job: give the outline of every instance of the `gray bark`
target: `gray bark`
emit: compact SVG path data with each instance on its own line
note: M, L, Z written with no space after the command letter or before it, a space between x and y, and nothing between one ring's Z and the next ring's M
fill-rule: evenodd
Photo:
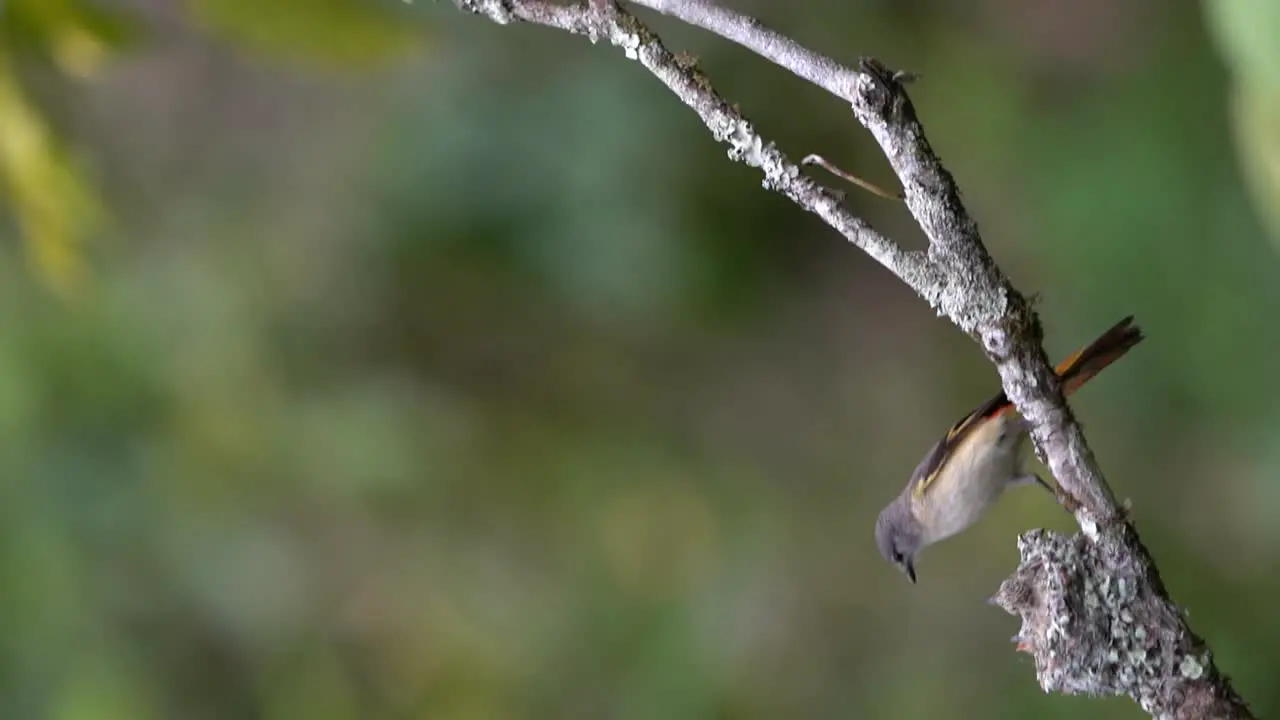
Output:
M988 252L954 180L928 142L903 83L913 78L865 58L856 69L846 67L764 26L758 20L703 0L637 0L629 4L649 7L740 44L850 103L855 117L876 139L901 183L906 205L930 242L926 251L907 251L844 208L841 194L815 182L717 93L695 63L669 52L650 29L612 0L594 0L584 5L562 5L546 0L454 0L459 7L501 23L524 22L553 27L622 48L697 113L717 141L729 145L729 158L762 170L764 188L781 194L815 215L903 281L936 310L977 341L998 370L1005 392L1026 420L1038 455L1051 470L1081 529L1072 538L1036 529L1018 538L1022 563L991 600L1022 620L1018 649L1034 656L1038 681L1044 690L1087 695L1128 695L1156 718L1250 718L1250 710L1215 665L1209 647L1192 632L1182 611L1172 602L1130 518L1115 499L1065 400L1042 346L1042 327L1029 301L1015 289Z

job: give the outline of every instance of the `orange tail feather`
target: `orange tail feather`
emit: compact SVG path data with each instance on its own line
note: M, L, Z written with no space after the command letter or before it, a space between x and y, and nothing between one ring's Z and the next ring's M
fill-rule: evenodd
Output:
M1144 338L1140 328L1132 324L1134 316L1128 316L1104 333L1094 342L1073 354L1057 366L1056 372L1062 379L1062 389L1065 396L1071 394L1124 354Z
M1063 395L1070 395L1125 353L1144 338L1141 329L1132 324L1134 316L1128 316L1108 330L1092 343L1069 356L1058 365L1055 371L1062 380ZM1013 411L1013 406L1002 391L978 409L972 414L981 417L991 417ZM952 434L958 429L953 427Z

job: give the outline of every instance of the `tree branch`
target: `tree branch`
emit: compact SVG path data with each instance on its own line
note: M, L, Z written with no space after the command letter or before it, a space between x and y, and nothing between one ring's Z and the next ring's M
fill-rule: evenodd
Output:
M704 0L632 0L631 4L647 7L713 33L743 46L779 66L845 100L853 101L858 73L828 57L808 49L792 39L765 26L757 19Z
M729 144L729 158L764 171L764 187L779 192L814 214L899 277L912 277L921 288L937 282L924 253L904 250L843 207L840 194L826 188L802 173L801 168L758 134L751 123L716 92L707 77L691 62L683 61L667 50L651 31L630 14L609 3L580 6L563 6L544 0L454 0L461 9L486 16L501 24L520 21L549 26L589 37L593 43L602 38L623 49L628 58L637 60L698 115L717 141Z
M1043 350L1041 325L1029 302L1013 287L990 256L952 178L930 146L903 84L910 76L865 58L856 71L811 51L751 18L703 0L635 0L634 4L646 6L735 41L849 102L858 121L873 134L902 183L906 205L930 241L927 252L906 251L849 212L836 194L809 178L714 90L708 78L691 63L672 55L646 26L610 0L567 6L543 0L454 0L459 7L504 24L520 21L558 28L622 48L697 113L717 141L729 144L729 158L762 170L764 187L782 194L821 219L900 278L936 310L978 341L997 369L1007 395L1027 421L1037 452L1078 508L1074 513L1083 531L1072 539L1037 530L1018 539L1023 561L992 601L1023 619L1018 648L1034 655L1041 687L1071 694L1126 694L1157 718L1251 717L1249 710L1214 664L1209 651L1168 596L1154 564L1125 513L1120 509L1063 397L1057 378Z

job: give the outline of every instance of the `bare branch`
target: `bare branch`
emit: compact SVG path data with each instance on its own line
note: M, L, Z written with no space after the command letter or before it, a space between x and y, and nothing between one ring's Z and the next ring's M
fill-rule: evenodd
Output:
M637 60L697 114L718 141L729 145L729 158L764 171L763 187L784 195L825 222L896 275L907 280L919 292L941 283L924 253L904 250L843 207L839 196L807 176L773 144L760 136L750 122L715 91L710 82L693 64L681 60L666 49L656 35L628 13L612 5L564 6L542 0L455 0L459 7L503 24L520 21L557 28L588 37L594 42L604 39L623 50L628 58Z
M1070 539L1036 530L1021 537L1022 564L992 601L1024 620L1018 647L1034 655L1042 688L1075 694L1128 694L1157 718L1251 718L1249 710L1214 664L1210 653L1169 598L1152 559L1108 486L1069 409L1042 346L1042 329L1030 303L1009 283L987 251L954 181L930 146L903 84L914 77L865 58L856 72L807 49L745 15L717 7L707 0L633 0L739 43L850 102L855 115L879 143L901 182L906 205L930 241L927 252L906 251L845 209L836 194L810 179L714 90L709 80L692 64L671 54L651 31L611 0L591 0L588 6L562 6L546 0L454 0L458 6L504 24L521 21L553 27L613 44L644 66L702 119L717 141L729 144L729 158L763 170L765 188L782 194L821 219L900 278L939 312L977 340L996 366L1006 393L1029 425L1034 444L1072 506L1083 532Z
M929 144L899 75L873 60L864 60L853 106L855 116L875 137L902 183L907 206L930 241L930 258L945 268L944 275L955 280L938 288L941 292L926 299L981 344L996 366L1007 394L1030 425L1034 444L1062 488L1083 507L1077 512L1082 523L1111 522L1119 508L1058 388L1058 380L1042 348L1040 323L1026 300L1005 278L986 249L976 225L961 200L959 188Z
M809 50L794 40L767 27L756 18L725 8L704 0L629 0L632 4L644 6L706 30L745 47L781 67L843 99L852 101L856 82L859 73L822 54Z
M980 342L996 365L1007 394L1030 423L1034 445L1066 493L1090 515L1081 521L1106 520L1114 517L1118 506L1063 398L1056 392L1057 381L1041 345L1041 329L1029 305L1003 276L984 247L976 225L962 203L957 186L928 143L903 84L915 75L891 71L877 62L864 60L856 72L764 26L758 19L719 6L707 0L632 0L633 4L645 6L736 42L849 102L860 122L872 133L902 181L909 209L931 242L928 283L918 276L899 276L936 309ZM1062 451L1049 453L1051 443Z
M1246 705L1216 668L1207 645L1187 627L1180 609L1170 600L1155 567L1131 527L1125 526L1095 541L1082 533L1070 538L1043 530L1030 531L1019 538L1020 568L1002 584L992 602L1022 619L1017 648L1034 656L1038 680L1045 691L1094 696L1128 695L1155 718L1252 718Z
M1043 351L1040 323L1030 305L995 265L961 199L958 187L929 144L903 85L903 76L872 60L864 60L853 108L856 116L878 141L902 183L908 208L930 241L929 255L947 279L940 296L927 298L961 328L977 339L996 366L1006 393L1028 423L1035 446L1068 498L1080 504L1075 513L1083 531L1073 541L1053 542L1056 537L1037 530L1021 537L1022 563L993 600L1007 611L1023 618L1020 647L1033 654L1042 688L1074 694L1127 694L1158 718L1249 718L1249 709L1213 663L1211 653L1169 598L1154 562L1111 492L1061 392L1059 381ZM1135 654L1117 659L1115 655L1126 645Z

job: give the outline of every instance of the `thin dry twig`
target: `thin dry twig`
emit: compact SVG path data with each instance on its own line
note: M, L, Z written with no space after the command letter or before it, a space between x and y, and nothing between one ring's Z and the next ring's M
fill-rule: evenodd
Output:
M782 194L821 219L900 278L939 312L976 340L996 366L1006 393L1030 426L1034 444L1061 487L1078 505L1075 515L1083 531L1071 539L1037 529L1018 539L1023 562L991 601L1023 619L1018 646L1035 657L1039 683L1047 691L1099 695L1124 694L1134 698L1149 713L1158 718L1249 718L1250 711L1215 665L1207 645L1193 633L1165 589L1153 561L1106 482L1065 400L1042 346L1042 329L1029 301L1014 288L987 251L954 180L930 146L903 85L916 77L865 58L854 71L764 26L758 20L702 0L636 0L631 4L646 6L739 43L849 102L857 119L879 143L901 183L906 205L930 241L927 252L905 250L845 209L837 195L808 177L715 91L706 75L668 51L648 28L611 0L591 0L589 5L562 6L546 0L454 0L459 7L504 24L520 21L557 28L621 47L698 114L717 141L729 144L729 158L762 170L764 187Z
M903 200L905 196L901 193L895 193L884 189L877 185L845 171L818 154L809 154L801 160L801 165L816 165L823 168L832 174L856 186L883 198L894 200Z

